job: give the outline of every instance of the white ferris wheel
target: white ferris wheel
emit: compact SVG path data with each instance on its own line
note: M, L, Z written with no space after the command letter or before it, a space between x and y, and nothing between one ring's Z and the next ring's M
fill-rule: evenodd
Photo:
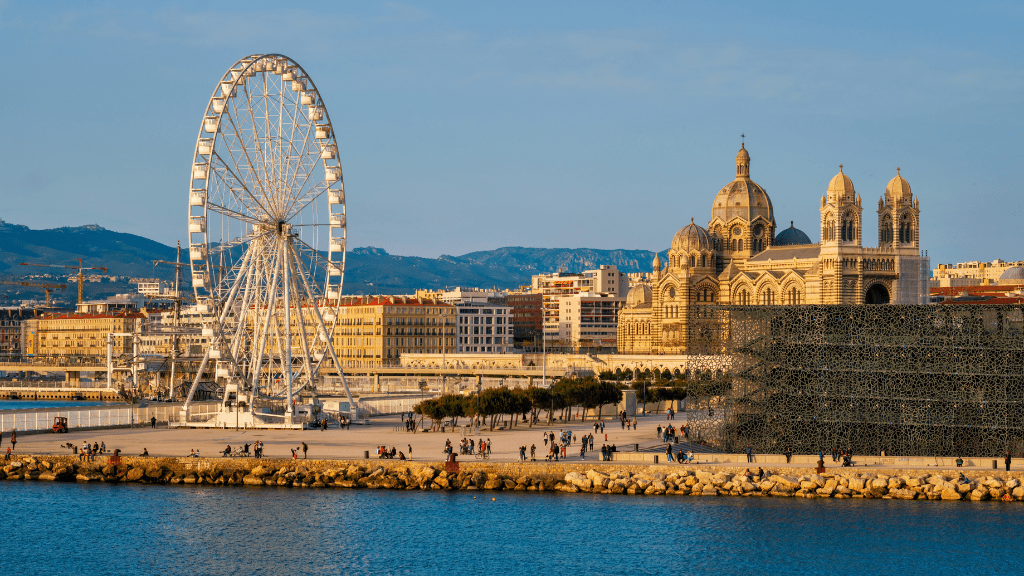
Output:
M188 206L189 253L197 310L203 317L203 334L208 345L183 409L183 421L190 421L189 408L204 374L213 374L225 390L222 412L234 412L228 419L237 423L242 412L248 425L292 425L296 403L315 396L317 385L326 366L342 371L332 344L344 274L346 238L345 195L337 144L327 108L311 78L294 60L279 54L251 55L232 65L214 89L199 130L191 172Z

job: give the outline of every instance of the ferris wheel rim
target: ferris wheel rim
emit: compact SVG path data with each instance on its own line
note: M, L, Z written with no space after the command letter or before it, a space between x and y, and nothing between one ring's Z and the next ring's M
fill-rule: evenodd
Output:
M303 92L311 92L314 96L313 100L324 117L323 121L310 120L309 127L327 127L327 145L333 149L337 172L337 188L325 178L326 186L310 199L307 205L325 194L335 191L340 192L341 219L339 225L332 219L328 210L328 249L324 251L327 261L332 267L337 266L340 272L335 290L339 298L343 286L347 253L347 208L344 199L344 180L335 131L328 108L313 78L300 63L285 55L279 53L251 54L239 59L227 69L212 91L199 130L193 157L193 168L199 164L200 148L205 136L212 134L211 152L215 151L221 134L219 127L225 116L229 114L229 107L224 104L218 113L213 106L219 92L224 96L224 87L229 85L231 94L251 75L246 73L260 62L270 62L275 65L283 61L287 63L287 68L301 72L294 79L301 79L304 87ZM194 279L199 273L205 273L207 281L200 285L193 281L193 289L197 303L204 299L215 300L216 296L212 291L213 277L212 271L217 265L213 260L212 243L208 231L204 229L202 244L193 243L190 235L190 266ZM210 153L206 163L207 177L201 190L205 191L203 203L203 219L208 222L209 216L209 196L214 154ZM212 133L206 129L206 121L216 115L218 130ZM197 190L194 175L190 182L190 195ZM331 250L335 239L340 240L341 250ZM330 293L329 278L323 292L325 297ZM204 248L198 254L192 247L200 245ZM324 169L328 167L327 159L320 158ZM265 69L252 72L274 73L278 73ZM341 230L340 235L331 234L331 230ZM281 79L283 93L285 80ZM201 287L207 294L199 293ZM288 217L296 217L298 211ZM198 266L206 269L197 271ZM190 223L192 217L190 203ZM214 210L223 215L222 210Z

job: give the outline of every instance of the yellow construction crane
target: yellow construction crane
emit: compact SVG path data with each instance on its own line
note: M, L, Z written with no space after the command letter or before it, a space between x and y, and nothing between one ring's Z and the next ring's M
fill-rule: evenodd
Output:
M79 262L78 266L74 266L51 264L27 263L20 263L20 265L29 266L72 269L78 269L78 302L80 305L83 301L83 270L93 270L107 272L107 267L84 267L83 265L82 258L75 258Z
M0 282L3 285L10 285L43 288L45 292L45 303L46 307L51 307L51 290L59 290L63 291L67 288L66 284L53 284L35 283L23 281L9 281L5 280Z

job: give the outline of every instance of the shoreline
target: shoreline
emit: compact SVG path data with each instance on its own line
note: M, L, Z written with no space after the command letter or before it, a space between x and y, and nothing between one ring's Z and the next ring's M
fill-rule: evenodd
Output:
M100 457L92 462L79 462L76 456L18 455L0 469L0 481L27 481L180 484L219 486L266 486L307 488L470 491L522 491L633 495L837 498L876 498L910 500L980 501L989 500L1024 502L1024 472L979 471L960 469L927 471L894 469L863 471L830 469L819 475L810 468L767 469L765 477L754 480L742 476L747 467L699 465L691 468L663 465L605 463L599 467L587 462L459 462L452 466L442 462L383 460L312 460L229 458L171 458L121 457L119 464L110 463L111 457ZM956 481L962 471L969 482Z

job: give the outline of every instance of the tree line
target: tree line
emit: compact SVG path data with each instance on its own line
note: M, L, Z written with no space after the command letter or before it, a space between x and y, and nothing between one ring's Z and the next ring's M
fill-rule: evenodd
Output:
M513 427L519 422L520 416L531 426L538 422L540 411L546 411L549 425L557 412L562 419L567 419L575 407L584 408L583 419L586 420L586 410L598 409L598 419L602 416L600 408L607 404L618 404L622 399L622 385L590 376L582 378L561 378L549 388L532 387L526 388L509 388L505 386L484 390L477 394L467 396L450 394L423 401L414 407L414 413L431 419L434 423L451 418L453 425L458 425L458 419L480 417L493 430L500 418L507 415Z
M562 377L550 387L509 388L505 386L488 389L472 395L449 394L423 401L414 407L414 413L435 423L450 419L455 426L460 418L480 418L493 430L500 418L507 416L513 427L521 420L532 426L538 422L541 411L546 413L548 425L556 416L567 421L574 409L580 406L585 421L587 410L598 409L597 418L602 418L601 407L621 402L624 388L637 391L638 402L656 403L693 398L708 398L723 394L732 386L729 379L709 371L691 376L687 374L674 375L667 370L662 372L647 370L634 373L628 371L623 373L603 372L598 375L579 378Z

